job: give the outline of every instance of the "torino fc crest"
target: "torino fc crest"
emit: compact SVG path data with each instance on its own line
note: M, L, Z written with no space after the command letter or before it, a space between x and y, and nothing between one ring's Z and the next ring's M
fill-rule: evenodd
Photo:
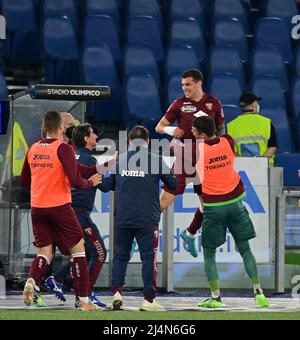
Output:
M205 105L208 110L211 111L212 111L213 107L213 104L211 103L206 103Z

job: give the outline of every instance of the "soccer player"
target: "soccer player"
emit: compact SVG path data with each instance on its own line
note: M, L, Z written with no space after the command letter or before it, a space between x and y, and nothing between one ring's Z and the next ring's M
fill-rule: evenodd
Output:
M191 131L193 119L199 116L209 116L213 118L217 127L217 134L221 135L225 133L224 122L224 116L220 101L216 98L204 92L202 88L203 80L203 75L198 69L191 69L182 73L181 79L181 83L184 94L184 96L176 99L171 105L156 127L157 133L163 134L167 134L173 137L175 156L179 147L178 142L183 146L182 155L178 154L177 155L173 170L177 177L179 184L176 190L170 190L164 186L160 198L161 209L164 210L173 203L176 195L183 195L187 183L194 183L194 191L200 200L200 208L202 205L201 192L201 186L197 180L195 168L196 158L196 146L195 139ZM192 256L197 257L197 251L195 243L195 236L201 225L203 214L199 207L196 211L193 219L189 227L182 232L181 236L188 246L188 250ZM192 141L192 154L188 159L184 153L184 142L188 140ZM170 126L177 121L179 127ZM192 174L187 173L186 168L191 169ZM181 164L183 169L180 173L177 169L181 169Z
M89 277L89 291L88 293L90 302L100 307L107 306L97 299L93 289L107 256L107 252L102 238L97 227L91 219L90 215L93 209L97 189L107 193L110 189L110 183L104 179L102 183L96 187L86 190L72 189L72 206L83 230L84 235L86 255L88 259ZM79 163L89 166L96 165L97 161L92 155L92 151L97 142L97 136L94 132L90 124L82 124L74 128L73 133L72 141L76 148L76 158ZM64 302L65 300L63 289L63 282L69 277L70 271L70 263L67 263L52 276L48 277L45 281L56 297Z
M22 169L21 180L22 186L31 186L31 211L34 239L37 255L31 265L28 279L25 285L23 293L24 304L30 306L40 294L39 286L53 257L53 243L59 248L62 254L72 256L72 271L75 294L79 297L78 309L88 311L102 311L99 307L88 302L88 271L82 230L71 205L71 186L80 189L90 189L100 184L102 180L101 175L96 173L88 180L82 178L79 173L72 147L62 142L63 132L62 116L57 112L49 112L44 116L43 129L47 137L32 145L28 152Z
M202 225L202 243L204 254L204 262L206 275L211 289L211 298L198 305L199 307L212 308L217 308L222 306L218 273L216 265L216 249L226 242L227 227L235 240L237 249L242 257L246 271L253 284L255 297L257 302L260 307L268 307L269 303L263 293L260 283L256 260L252 252L248 241L256 237L256 233L248 212L242 202L243 197L245 196L244 185L238 173L234 170L235 150L233 139L227 134L217 138L215 124L212 118L208 117L198 117L193 122L192 132L196 139L199 140L200 156L196 166L202 185L202 196L204 204L204 213Z
M177 180L171 171L159 156L151 154L148 149L149 141L149 132L144 126L136 126L129 132L129 150L120 156L116 163L116 174L111 174L111 189L116 191L115 224L115 250L113 262L112 277L113 305L113 309L120 309L123 303L122 298L122 293L133 240L136 239L139 249L142 262L142 274L144 285L143 293L144 297L144 301L139 310L152 311L165 310L155 299L156 295L157 265L156 259L158 248L159 231L158 227L160 219L159 184L161 179L170 190L176 189L177 184ZM155 169L155 165L157 169L151 173L149 169Z

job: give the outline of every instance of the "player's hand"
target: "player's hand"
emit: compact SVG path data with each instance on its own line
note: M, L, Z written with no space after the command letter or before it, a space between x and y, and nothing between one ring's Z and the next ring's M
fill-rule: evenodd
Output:
M93 182L93 185L96 186L102 183L102 178L103 178L102 174L97 173L95 174L91 177L88 179Z
M177 128L174 133L173 137L178 138L182 138L184 135L184 131L178 128Z
M300 179L300 168L298 171L298 176Z
M298 205L300 208L300 197L298 200Z

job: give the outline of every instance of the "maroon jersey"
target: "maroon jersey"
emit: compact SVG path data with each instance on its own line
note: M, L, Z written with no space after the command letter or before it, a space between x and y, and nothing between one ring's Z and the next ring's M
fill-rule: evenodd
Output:
M177 98L170 106L165 115L165 119L172 124L178 120L179 128L184 131L184 135L183 139L195 139L191 131L192 125L193 120L197 117L196 113L200 111L200 110L205 113L209 116L214 119L216 126L217 127L224 124L224 116L221 104L217 98L212 96L208 94L204 94L201 100L197 102L193 100L183 97Z

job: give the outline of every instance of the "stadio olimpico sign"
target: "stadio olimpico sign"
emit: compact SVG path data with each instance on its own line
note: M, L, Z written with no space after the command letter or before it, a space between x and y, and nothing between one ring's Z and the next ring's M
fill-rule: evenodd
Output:
M41 84L37 84L30 87L29 92L30 96L34 99L62 100L83 101L93 100L91 101L99 100L106 100L110 98L111 94L110 87L106 86L95 86L73 85L53 85Z

